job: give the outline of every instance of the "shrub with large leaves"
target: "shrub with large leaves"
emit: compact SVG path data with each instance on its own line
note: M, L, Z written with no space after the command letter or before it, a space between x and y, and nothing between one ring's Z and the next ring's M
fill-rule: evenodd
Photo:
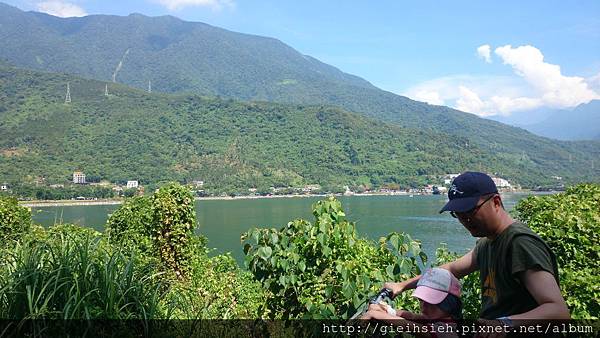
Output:
M26 233L30 230L32 223L31 212L28 208L18 205L17 199L10 197L0 197L0 239L5 240L10 240L17 239L22 235Z
M360 309L368 297L378 291L385 281L400 281L420 273L420 267L425 264L427 257L421 250L421 245L404 234L393 233L380 240L379 245L357 237L354 223L347 221L339 201L331 197L313 204L314 224L301 219L290 222L281 229L253 229L244 234L242 238L248 268L271 294L265 305L272 314L286 318L348 318ZM416 303L406 293L396 299L397 306L414 310Z
M568 189L566 192L554 195L530 197L521 201L515 208L519 219L523 221L543 238L553 250L557 258L560 276L561 288L571 312L572 318L600 318L600 270L598 266L600 259L600 184L582 184Z

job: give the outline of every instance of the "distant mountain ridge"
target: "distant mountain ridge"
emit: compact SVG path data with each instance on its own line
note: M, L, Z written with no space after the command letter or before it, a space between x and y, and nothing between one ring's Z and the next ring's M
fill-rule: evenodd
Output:
M600 140L600 100L593 100L586 104L582 104L570 110L558 110L551 112L547 118L541 122L529 125L523 125L522 127L538 135L561 140Z
M542 108L529 112L523 112L514 116L491 116L489 119L517 127L525 129L537 135L559 140L571 141L596 140L600 140L600 100L593 100L570 109L554 109ZM534 123L527 123L528 120L534 120Z

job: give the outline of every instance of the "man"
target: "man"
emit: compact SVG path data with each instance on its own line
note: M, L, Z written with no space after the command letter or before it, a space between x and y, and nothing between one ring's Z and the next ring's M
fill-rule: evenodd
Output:
M513 326L513 320L536 319L570 319L570 314L559 289L557 264L553 253L541 238L522 223L513 220L505 210L496 186L487 174L475 172L465 172L454 179L448 194L449 201L440 212L448 211L475 237L480 237L474 249L455 261L440 266L448 270L457 278L461 278L477 270L480 270L481 295L482 305L480 317L486 319L496 319L509 326ZM406 290L415 288L420 276L398 283L387 282L384 286L392 290L395 296Z

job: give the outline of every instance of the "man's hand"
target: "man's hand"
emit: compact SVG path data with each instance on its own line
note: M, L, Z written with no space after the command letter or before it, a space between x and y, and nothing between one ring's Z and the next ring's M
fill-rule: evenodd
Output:
M392 298L394 298L404 291L405 289L405 285L404 283L386 282L385 284L384 282L383 288L387 288L391 290L392 290Z
M477 270L477 266L473 251L473 249L457 260L440 266L440 268L443 268L449 271L457 278L461 278ZM406 290L415 289L417 285L420 275L417 276L399 283L391 282L386 282L382 287L392 290L392 298L394 298Z

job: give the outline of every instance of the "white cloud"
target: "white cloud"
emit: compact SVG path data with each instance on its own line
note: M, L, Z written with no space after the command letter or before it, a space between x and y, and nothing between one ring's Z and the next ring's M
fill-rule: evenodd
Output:
M477 48L477 52L480 57L484 58L484 59L487 63L491 63L492 62L491 57L491 48L490 46L486 44L487 45L483 45Z
M410 88L402 94L417 100L435 104L442 102L457 109L482 116L501 115L510 115L517 112L524 112L537 108L546 107L550 109L556 109L573 107L588 102L593 99L600 99L600 73L587 79L575 76L566 76L561 73L559 66L544 62L543 54L537 48L530 46L523 46L515 48L508 45L496 48L495 52L503 61L504 65L510 65L515 75L510 76L468 75L453 75L426 81ZM487 60L487 51L491 51L491 47L484 45L477 48L478 55Z
M543 105L543 101L537 98L520 97L492 96L489 100L490 108L489 106L490 115L509 115L512 113L516 112L529 110L537 108Z
M481 99L479 95L474 91L464 86L459 86L459 96L456 100L456 109L463 111L470 112L483 117L495 115L508 115L513 112L532 109L540 106L542 102L538 99L534 99L525 97L515 97L517 98L495 95L485 100Z
M463 111L473 112L479 115L483 116L490 115L490 113L486 111L486 105L475 92L464 86L459 86L459 90L460 96L456 101L456 108Z
M201 6L210 8L214 10L220 10L224 8L232 8L236 6L233 0L154 0L164 6L170 10L173 11L181 9L185 7L194 6Z
M560 66L544 62L544 57L540 50L532 46L522 46L515 48L509 45L496 48L495 53L502 58L503 62L511 66L516 74L524 78L538 93L545 105L555 108L563 108L572 107L600 98L599 94L590 89L584 78L573 76L565 76L561 74Z
M416 91L413 97L416 100L426 102L433 105L444 105L444 101L445 100L441 99L440 93L434 90L418 90L420 91Z
M37 3L36 6L37 10L51 15L62 17L81 17L87 15L86 11L82 8L74 4L68 2L57 0L51 0Z
M528 93L529 89L523 81L517 78L505 76L485 76L463 75L453 75L439 78L423 82L400 94L407 96L416 100L438 105L450 105L458 109L457 100L462 99L460 109L481 115L490 115L497 111L490 105L480 105L470 104L467 102L473 102L472 96L467 95L468 91L476 93L479 98L484 97L498 97L497 102L502 101L501 97L517 97L524 93Z

